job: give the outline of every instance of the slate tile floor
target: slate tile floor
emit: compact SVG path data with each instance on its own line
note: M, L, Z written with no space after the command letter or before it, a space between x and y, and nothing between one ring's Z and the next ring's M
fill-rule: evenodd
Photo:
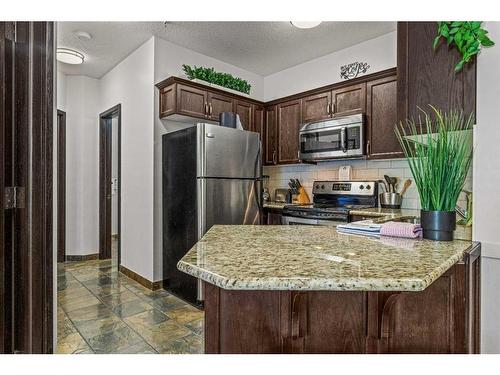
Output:
M151 291L117 271L116 262L112 260L94 261L58 263L58 336L57 353L203 353L203 312L195 308L163 290Z

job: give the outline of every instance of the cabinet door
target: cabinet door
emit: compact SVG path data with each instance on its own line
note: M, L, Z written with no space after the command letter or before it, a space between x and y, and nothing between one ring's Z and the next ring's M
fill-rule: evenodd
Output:
M353 113L364 112L366 107L366 86L365 82L360 84L354 85L346 87L332 91L332 97L333 113L336 115L348 115Z
M278 163L295 163L299 162L298 156L299 144L299 130L302 118L301 113L302 106L301 99L286 102L278 105Z
M266 108L265 136L265 154L264 163L267 165L272 165L277 164L277 142L278 138L277 127L277 106L273 106Z
M204 118L206 117L207 98L207 91L180 84L177 84L177 105L178 113L184 115L193 117Z
M162 88L159 93L160 97L160 119L170 115L175 113L176 106L175 99L175 94L176 85L175 84Z
M219 114L222 112L233 112L233 104L234 100L232 98L219 94L209 92L208 94L209 110L209 114L208 118L212 120L219 121Z
M394 129L397 122L397 76L393 76L371 81L367 83L367 109L366 113L367 129L367 153L369 158L395 158L404 156L400 145L395 133Z
M264 108L260 106L254 105L253 108L253 119L251 129L253 131L259 133L262 143L264 139L264 129L265 119L264 121L265 112Z
M235 113L239 115L243 128L246 130L254 131L252 128L252 104L244 101L236 100L235 103Z
M310 122L325 119L331 116L330 110L331 98L331 92L327 92L313 95L303 98L302 108L303 116L303 123Z
M408 118L418 120L420 113L418 106L429 113L430 109L429 104L443 111L456 110L463 110L466 116L475 111L476 91L476 60L474 59L458 73L454 72L455 65L460 59L460 55L456 48L448 48L446 42L442 42L435 52L431 45L437 33L437 22L398 22L397 31L398 98L398 121L404 121Z

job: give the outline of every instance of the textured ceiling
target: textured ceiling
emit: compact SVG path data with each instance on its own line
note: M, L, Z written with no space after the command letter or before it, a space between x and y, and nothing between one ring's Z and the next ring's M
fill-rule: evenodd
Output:
M396 22L324 22L316 28L304 30L295 28L288 22L169 22L165 24L161 22L59 22L58 27L58 46L77 49L87 57L84 64L76 66L58 63L58 67L64 74L81 74L99 78L111 69L150 37L154 35L190 49L264 76L376 37L395 30ZM92 41L81 41L74 35L74 31L86 31L93 35Z

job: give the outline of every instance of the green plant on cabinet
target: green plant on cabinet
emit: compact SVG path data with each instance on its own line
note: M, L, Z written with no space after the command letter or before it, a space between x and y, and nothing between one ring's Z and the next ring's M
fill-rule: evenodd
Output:
M470 61L472 57L478 54L482 47L490 47L494 45L494 42L487 36L488 31L482 28L481 29L482 21L451 21L447 22L438 22L438 34L434 41L433 47L436 49L443 38L445 40L448 46L455 46L459 51L462 57L455 67L455 72L461 71L464 65Z
M237 77L233 77L230 73L217 72L214 68L197 67L197 66L192 67L183 63L182 67L187 76L189 80L198 79L224 87L248 94L250 94L251 86L247 81Z

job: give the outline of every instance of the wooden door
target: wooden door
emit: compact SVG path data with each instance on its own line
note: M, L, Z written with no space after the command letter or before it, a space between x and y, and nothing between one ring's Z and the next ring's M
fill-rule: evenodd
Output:
M57 112L57 161L57 262L65 262L66 247L65 249L66 216L65 214L66 208L66 112L59 110Z
M55 111L53 90L54 76L54 22L0 22L0 90L3 94L0 101L0 188L2 192L0 200L0 304L0 353L51 353L53 349L53 190L53 117ZM16 199L6 206L5 188L15 193Z
M264 127L265 123L265 118L264 120L265 112L264 107L255 105L253 107L253 118L251 130L255 132L259 133L262 144L263 142L263 148L264 146L264 135L265 131Z
M159 93L160 97L160 104L159 108L160 114L160 118L164 118L175 113L176 109L176 85L172 83L172 85L162 88Z
M298 154L299 148L299 130L302 117L301 113L302 105L301 99L298 99L279 104L278 105L278 163L295 163L299 162Z
M331 117L331 91L322 93L308 96L302 99L302 110L303 116L302 121L303 123L315 121L325 119Z
M99 157L99 259L111 259L112 233L112 193L111 189L112 171L112 118L101 113L100 120L100 131L99 142L100 146Z
M360 84L354 85L335 90L332 91L332 98L333 114L337 116L353 114L354 113L364 112L366 107L366 86L365 82Z
M277 164L277 144L278 140L277 121L277 106L266 107L265 136L265 153L264 164L268 165L272 165Z
M205 90L198 89L187 85L177 84L177 113L183 115L200 118L205 118L208 112L207 93Z
M252 112L253 107L252 104L248 102L237 100L235 102L235 110L234 108L235 113L239 115L242 125L245 130L255 131L253 128L252 124L253 120L253 115L252 117L253 111Z
M367 131L367 154L369 158L396 158L404 156L401 147L394 131L397 120L397 76L393 76L371 81L367 83L367 109L366 113Z
M233 112L234 101L232 98L219 94L208 92L208 118L215 121L219 121L219 114L222 112Z
M466 115L475 112L476 90L476 58L458 73L454 71L455 65L460 59L460 55L456 48L448 48L446 42L442 42L435 52L432 46L434 38L437 34L437 22L398 22L397 31L398 98L398 121L404 121L408 118L417 120L421 113L418 106L427 112L431 110L429 104L443 111L456 110L463 110Z

